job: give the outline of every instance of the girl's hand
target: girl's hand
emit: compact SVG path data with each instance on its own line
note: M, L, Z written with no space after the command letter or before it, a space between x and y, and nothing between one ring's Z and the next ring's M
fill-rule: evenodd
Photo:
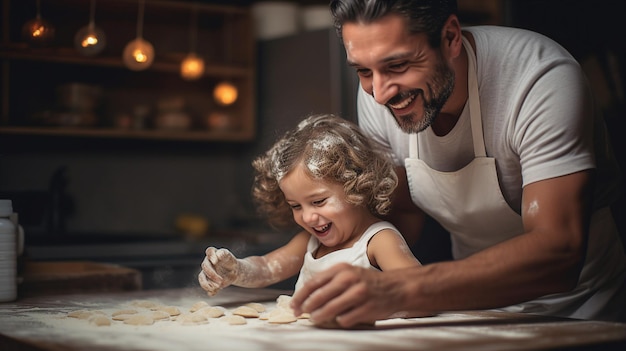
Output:
M206 256L201 265L202 270L199 274L198 279L201 286L210 296L214 296L216 294L222 289L232 284L237 279L239 272L239 263L236 257L227 249L218 249L214 247L210 247L205 250Z

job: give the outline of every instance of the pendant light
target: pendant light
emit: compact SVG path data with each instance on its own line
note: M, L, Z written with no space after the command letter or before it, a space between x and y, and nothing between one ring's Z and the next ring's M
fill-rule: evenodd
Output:
M26 22L22 28L22 36L28 43L37 46L44 46L50 43L54 38L55 30L54 26L42 18L41 11L40 0L36 0L36 17L33 19Z
M144 70L151 66L154 60L154 49L151 43L143 39L142 34L145 3L145 0L138 0L139 7L138 11L137 32L136 38L128 43L124 49L123 54L123 61L127 68L137 71Z
M238 95L238 90L237 86L228 80L225 80L216 85L213 91L213 95L215 102L219 105L223 106L227 106L231 105L236 102ZM226 55L225 53L226 62L229 64L232 56L232 28L231 30L232 23L232 19L228 16L225 25L225 39L226 37L225 47Z
M85 56L93 56L102 52L106 45L106 37L101 28L95 26L95 12L96 0L91 0L89 21L88 25L83 27L76 33L74 42L76 50L81 54Z
M180 73L183 79L188 80L195 80L199 78L204 74L205 66L204 60L196 54L197 34L197 8L195 4L193 6L190 28L190 52L181 63L180 69Z

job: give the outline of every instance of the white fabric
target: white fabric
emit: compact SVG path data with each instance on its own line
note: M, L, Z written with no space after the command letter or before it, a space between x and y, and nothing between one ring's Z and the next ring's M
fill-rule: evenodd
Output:
M591 168L598 168L598 179L587 258L577 288L567 294L556 294L508 308L517 311L581 318L613 319L625 316L616 317L615 304L609 303L625 300L626 259L612 218L607 208L618 182L606 147L593 149L593 145L607 145L602 129L592 127L603 124L589 117L593 111L583 75L576 61L563 49L549 39L538 34L518 29L494 27L474 27L466 29L475 37L477 61L476 74L486 157L475 158L472 133L473 120L467 105L453 130L444 137L437 137L430 128L420 134L414 151L419 150L419 158L406 163L413 200L451 232L455 258L461 258L523 232L515 229L514 219L507 214L507 218L493 217L499 210L520 213L522 188L530 183ZM359 89L358 104L360 125L378 141L387 146L398 164L410 156L410 136L401 131L389 111ZM456 187L443 185L469 176L482 177L482 171L474 171L475 163L494 163L492 186L498 189L487 189L482 185L473 185L464 193L445 193ZM468 199L473 195L496 194L501 191L506 203L497 204L498 198L489 195L484 198L484 207L476 206L480 201ZM494 220L505 223L500 238L493 232ZM440 195L420 194L422 188L439 190ZM422 173L410 164L418 164L431 171ZM454 206L455 197L461 206ZM474 215L465 206L469 205ZM480 230L490 232L483 235Z
M393 224L385 221L381 221L373 224L367 229L352 247L335 251L327 254L317 259L312 256L319 246L319 241L316 237L311 236L308 242L304 262L295 286L296 292L307 281L314 275L329 268L338 263L349 263L356 266L378 270L376 267L372 266L367 255L367 248L372 237L384 229L391 229L400 237L405 240Z

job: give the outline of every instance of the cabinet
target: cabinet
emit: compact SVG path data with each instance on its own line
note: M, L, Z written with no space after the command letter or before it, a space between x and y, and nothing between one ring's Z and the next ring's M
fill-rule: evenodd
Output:
M146 70L132 71L123 64L122 53L126 44L137 37L139 5L138 0L100 0L95 2L94 23L105 32L107 42L104 51L95 56L82 56L74 47L74 37L77 31L89 23L91 2L87 0L39 0L41 17L55 27L54 39L44 45L31 45L22 38L22 25L37 16L37 0L2 0L0 56L1 69L0 74L0 135L41 135L110 138L157 139L240 142L252 140L255 136L256 43L253 36L252 19L249 8L187 1L146 0L143 7L142 37L153 45L155 56L153 64ZM200 79L189 81L180 76L180 65L195 44L196 53L204 59L205 71ZM213 98L213 90L219 83L227 81L238 88L238 98L231 106L218 105ZM187 120L188 126L175 128L159 122L159 117L167 113L167 109L173 109ZM94 105L87 115L76 114L67 105Z

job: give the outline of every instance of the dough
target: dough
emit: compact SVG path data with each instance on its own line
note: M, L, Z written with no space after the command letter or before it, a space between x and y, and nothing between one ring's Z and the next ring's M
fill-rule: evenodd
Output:
M111 322L107 316L99 314L94 314L88 319L89 323L98 326L110 326Z
M203 301L199 301L195 303L194 303L189 310L189 312L195 312L205 307L209 307L210 306L207 302Z
M83 319L87 319L93 315L94 313L95 312L84 310L75 310L77 311L72 311L67 314L67 317L72 318Z
M137 314L138 312L137 310L131 309L124 309L122 310L118 310L112 313L113 318L114 317L120 315L128 315Z
M112 316L112 319L118 321L124 321L134 316L138 316L137 315L136 313L132 314L119 314Z
M281 295L277 297L276 302L276 306L279 308L287 309L291 310L290 304L292 297L293 296L285 295Z
M225 314L223 310L222 309L218 307L206 306L192 313L199 314L200 314L208 318L217 318L221 317Z
M259 312L253 308L246 306L240 306L238 307L232 311L232 314L235 315L241 316L247 318L258 318L259 316Z
M133 325L150 325L154 324L154 320L151 316L140 314L136 314L138 315L133 315L130 317L124 320L125 325L126 324Z
M205 324L209 323L207 317L201 314L195 313L190 313L186 314L182 314L177 317L176 321L182 324L183 325L198 325Z
M276 310L280 312L278 313L274 313L269 315L268 322L272 324L287 324L295 322L299 319L291 313L288 312L283 310L278 309Z
M260 312L265 312L266 310L265 306L263 304L254 302L251 302L244 305L245 306L255 309L257 312L262 313Z
M156 307L157 312L158 311L162 311L167 313L171 316L176 316L181 314L180 310L177 307L173 306L160 306Z
M145 300L136 300L132 302L131 303L132 306L144 308L149 309L155 309L160 306L159 304L151 301Z
M242 316L238 315L230 315L219 318L231 325L243 325L247 324L247 323L246 319Z
M154 311L150 316L155 320L160 320L169 319L171 315L168 312L164 311Z
M292 298L292 296L286 295L280 295L276 300L276 309L274 313L278 313L279 311L283 311L289 313L289 314L294 315L293 309L290 307L290 303ZM298 319L310 319L310 314L306 313L304 313L298 316L294 316Z

